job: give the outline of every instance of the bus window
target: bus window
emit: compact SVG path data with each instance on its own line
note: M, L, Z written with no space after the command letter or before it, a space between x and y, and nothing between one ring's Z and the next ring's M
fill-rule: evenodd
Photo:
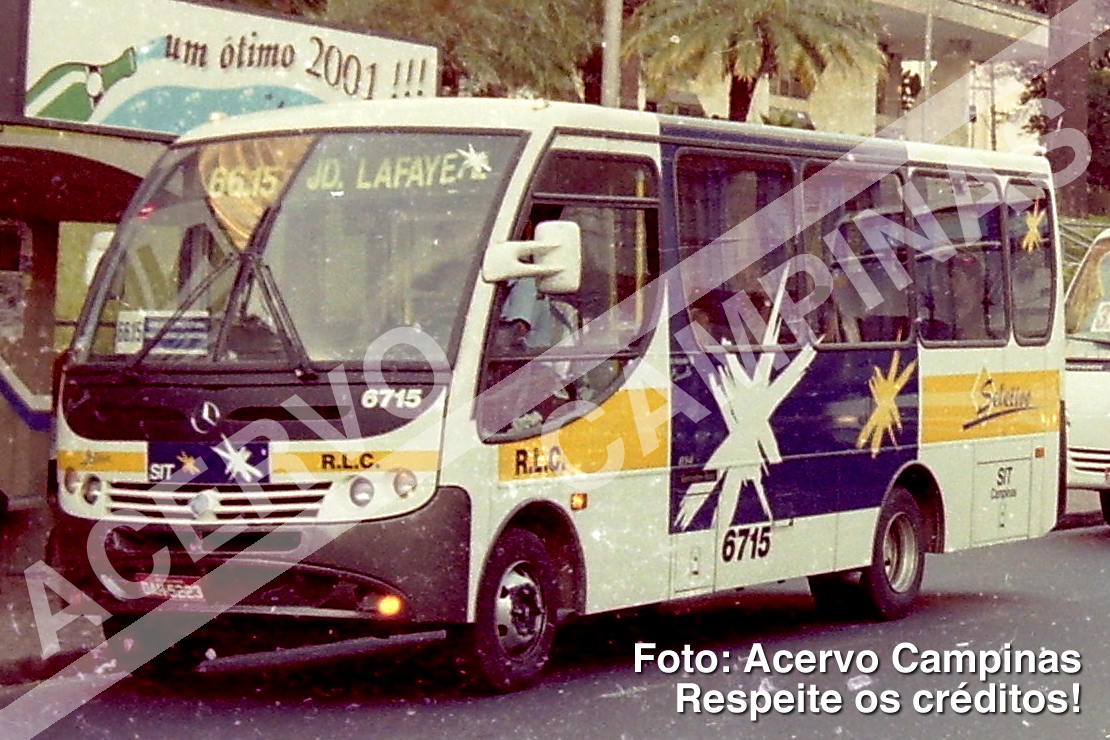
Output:
M995 183L968 179L956 172L943 175L915 175L912 183L916 191L929 205L929 211L915 214L912 226L917 234L929 240L934 249L948 246L950 251L931 254L919 252L917 259L917 277L921 338L927 341L982 343L1005 342L1006 334L1005 278L1006 272L1002 244L999 191Z
M991 310L1002 310L991 297L992 291L989 284L987 261L990 257L984 250L974 247L964 247L954 257L944 262L923 261L921 267L928 290L924 293L928 316L921 325L923 338L938 341L983 341L994 338L989 327ZM999 255L995 251L993 258L997 265ZM1000 264L994 270L995 275L1000 273Z
M1042 343L1047 340L1051 330L1055 274L1054 270L1053 231L1047 194L1044 188L1032 184L1011 182L1006 189L1006 234L1010 264L1009 272L1012 285L1014 334L1019 341Z
M535 224L550 220L570 221L579 225L583 253L581 286L574 294L546 295L537 290L534 280L524 279L500 285L492 317L490 354L485 388L497 387L481 396L479 416L485 433L532 434L564 406L575 401L599 403L620 378L621 369L633 356L651 307L645 288L655 277L658 266L654 175L645 163L563 155L552 158L540 178L534 204L518 237L529 239ZM540 361L528 361L544 353Z
M803 187L803 215L807 225L802 235L804 252L817 256L829 267L832 278L830 299L806 315L814 333L825 347L842 343L906 341L910 337L909 282L896 280L907 269L908 249L903 245L890 243L884 233L892 226L900 229L904 224L899 177L833 163L832 165L807 165Z
M691 316L696 326L703 327L712 339L727 346L794 342L793 334L785 322L769 327L777 294L788 291L794 300L806 292L798 276L784 276L783 285L774 284L775 269L786 263L792 253L793 209L779 200L793 185L789 163L692 152L680 154L677 165L680 275L684 294L696 316ZM749 302L758 315L743 313Z

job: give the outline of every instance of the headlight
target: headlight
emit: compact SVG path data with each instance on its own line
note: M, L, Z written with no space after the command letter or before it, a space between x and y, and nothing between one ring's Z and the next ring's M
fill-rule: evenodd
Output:
M74 468L66 468L63 477L63 486L64 490L71 494L77 494L80 484L80 475Z
M374 487L372 482L366 478L361 476L357 476L351 480L349 487L349 496L352 503L360 507L365 507L371 502L374 496Z
M82 496L86 503L92 505L96 503L100 497L103 489L103 484L100 478L95 475L90 475L85 480L81 488Z
M417 486L418 481L416 476L413 472L406 469L400 469L395 472L393 482L394 490L399 497L404 498L410 495Z

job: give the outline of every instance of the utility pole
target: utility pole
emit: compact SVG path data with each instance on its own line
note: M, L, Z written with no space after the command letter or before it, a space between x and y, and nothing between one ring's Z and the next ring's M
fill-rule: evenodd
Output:
M601 101L602 105L608 107L620 107L620 61L621 31L623 8L623 0L604 0L602 78Z

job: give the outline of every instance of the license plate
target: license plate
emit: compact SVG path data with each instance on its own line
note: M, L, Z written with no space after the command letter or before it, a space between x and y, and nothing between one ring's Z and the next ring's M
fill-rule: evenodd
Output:
M203 592L198 579L170 576L159 583L151 583L149 579L139 583L144 596L167 599L174 598L189 601L205 601Z

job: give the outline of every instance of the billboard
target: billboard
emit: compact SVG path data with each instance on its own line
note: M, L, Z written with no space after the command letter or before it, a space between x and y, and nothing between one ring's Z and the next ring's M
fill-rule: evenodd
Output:
M434 46L299 21L170 0L31 0L28 28L24 112L26 117L84 123L177 135L217 115L231 115L335 100L365 100L434 95L438 85L438 49Z

